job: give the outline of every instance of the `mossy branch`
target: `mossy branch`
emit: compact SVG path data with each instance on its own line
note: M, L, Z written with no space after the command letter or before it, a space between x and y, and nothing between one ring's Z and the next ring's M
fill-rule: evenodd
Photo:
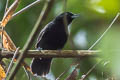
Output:
M98 50L40 50L42 51L34 50L29 50L28 53L23 57L27 58L40 57L46 57L61 58L74 58L87 57L88 56L89 57L94 56L98 56L98 52L99 53L101 52ZM14 52L4 51L3 50L0 54L0 57L5 58L12 58L14 54ZM19 56L20 53L21 55L22 51L18 51L20 52L16 55Z

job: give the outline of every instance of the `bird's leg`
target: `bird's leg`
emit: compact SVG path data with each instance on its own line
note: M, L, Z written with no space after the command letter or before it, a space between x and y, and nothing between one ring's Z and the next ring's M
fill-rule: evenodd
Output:
M60 55L61 53L61 49L57 49L59 53Z

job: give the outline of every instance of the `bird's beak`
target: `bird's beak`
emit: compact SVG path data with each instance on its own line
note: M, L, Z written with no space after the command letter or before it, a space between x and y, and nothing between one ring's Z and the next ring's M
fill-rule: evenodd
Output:
M80 14L75 14L71 17L74 19L80 16Z

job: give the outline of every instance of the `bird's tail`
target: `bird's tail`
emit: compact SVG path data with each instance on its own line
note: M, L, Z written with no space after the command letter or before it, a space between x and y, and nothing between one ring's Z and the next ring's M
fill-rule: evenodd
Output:
M31 69L33 73L33 74L41 76L44 76L49 73L51 62L52 58L34 58L31 65Z

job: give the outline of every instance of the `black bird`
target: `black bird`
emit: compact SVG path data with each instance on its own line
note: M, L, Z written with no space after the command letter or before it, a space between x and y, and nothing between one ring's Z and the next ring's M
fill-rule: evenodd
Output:
M67 32L69 31L66 31L66 26L67 26L72 22L72 20L79 16L78 14L74 14L70 12L65 12L63 13L58 16L52 21L45 26L41 31L38 37L36 46L37 50L61 50L64 46L66 42L68 37L68 33ZM48 71L49 73L52 58L34 58L31 65L31 69L34 75L35 74L36 74L40 76L44 76L44 75L48 74ZM66 22L66 25L64 24ZM66 18L66 21L65 20Z

